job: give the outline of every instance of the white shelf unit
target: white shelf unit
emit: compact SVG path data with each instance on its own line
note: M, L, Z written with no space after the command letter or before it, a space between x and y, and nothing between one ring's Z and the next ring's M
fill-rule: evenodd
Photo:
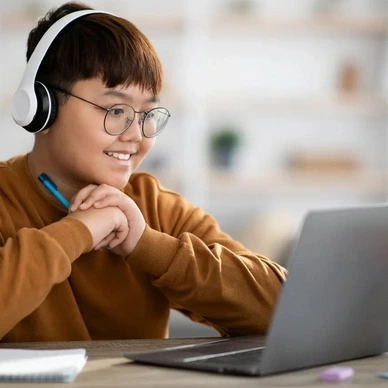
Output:
M157 150L168 159L165 171L154 170L167 184L171 182L190 199L215 215L224 229L239 238L243 228L254 216L282 209L290 210L298 223L309 208L348 205L385 201L388 193L387 165L387 131L388 93L383 79L388 70L387 55L388 19L386 13L357 14L351 12L288 16L253 14L242 15L220 12L204 2L197 2L195 10L187 8L179 40L182 56L178 61L176 68L183 65L175 94L180 102L175 112L181 115L179 124L172 124ZM361 169L353 171L294 171L285 164L292 151L318 152L331 149L335 151L353 153L358 157ZM211 130L227 124L237 125L242 131L243 141L236 165L229 171L218 170L210 162L208 140ZM359 72L357 90L352 93L343 92L338 86L341 67L349 60L354 62ZM179 164L171 161L178 156Z
M332 195L330 203L335 203L339 192L349 194L349 202L385 201L387 190L387 86L383 87L384 73L388 73L387 54L388 19L386 13L379 13L370 7L371 12L336 12L320 14L303 11L305 1L295 0L294 4L300 3L300 12L288 16L286 12L264 12L270 1L253 1L253 10L246 14L225 12L231 1L224 0L210 1L200 0L195 2L170 0L162 4L152 0L143 3L97 0L88 4L128 17L144 31L155 45L165 66L166 80L161 102L172 111L172 119L166 131L162 134L144 167L159 176L162 182L183 193L193 202L222 218L232 209L244 206L253 211L269 210L268 204L261 193L271 193L279 198L279 207L295 206L297 194L300 201L313 206L326 205L327 196ZM21 76L23 65L17 65L24 56L25 40L38 15L7 6L0 15L1 40L5 47L12 47L11 60L3 64L3 74L13 74L2 81L2 123L20 139L0 150L5 156L24 151L31 143L31 137L15 126L9 118L10 98ZM359 154L363 167L359 173L322 175L291 171L285 164L292 150L319 151L320 147L354 151ZM226 124L236 125L241 129L243 141L236 165L231 171L220 171L210 163L208 140L211 130ZM339 67L350 58L360 67L358 92L351 94L342 93L337 87ZM309 201L312 192L319 193L320 187L325 188L325 198L314 195L314 201ZM39 7L43 10L60 3L43 1ZM223 192L228 193L228 204L221 210ZM254 206L244 197L257 196ZM226 221L222 226L228 230L235 232ZM305 208L298 207L296 211L302 214ZM283 3L284 8L290 7L289 3Z
M211 22L212 32L218 33L245 32L283 33L303 33L307 34L318 33L364 34L375 35L386 35L388 31L387 21L385 15L369 15L365 16L361 15L355 16L343 15L332 13L320 15L304 16L293 16L289 17L281 16L263 16L251 14L245 15L222 13L212 17Z

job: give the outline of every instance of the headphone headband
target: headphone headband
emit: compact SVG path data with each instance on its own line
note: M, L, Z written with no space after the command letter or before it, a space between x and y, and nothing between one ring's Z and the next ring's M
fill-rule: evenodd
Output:
M38 103L35 91L35 86L36 76L40 65L46 53L57 36L68 24L77 19L86 15L99 13L104 14L111 14L107 12L94 10L83 10L73 12L61 18L52 25L41 38L33 52L28 62L21 81L13 97L12 104L12 115L15 122L19 125L25 127L32 123L38 110ZM31 132L38 132L46 127L48 119L47 118L45 125L40 128L31 130L27 129Z

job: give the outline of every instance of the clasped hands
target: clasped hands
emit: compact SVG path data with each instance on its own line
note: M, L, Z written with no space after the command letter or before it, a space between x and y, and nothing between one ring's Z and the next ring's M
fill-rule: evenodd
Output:
M143 233L146 225L143 215L135 202L125 194L119 190L111 186L105 184L95 185L90 184L79 191L71 200L69 216L77 219L84 223L91 233L93 238L93 249L97 250L105 246L109 246L110 250L114 253L121 256L128 256L133 250L137 244Z

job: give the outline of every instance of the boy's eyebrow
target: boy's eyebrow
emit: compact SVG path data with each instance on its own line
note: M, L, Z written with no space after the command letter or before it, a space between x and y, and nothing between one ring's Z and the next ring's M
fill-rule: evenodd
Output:
M107 96L112 96L128 100L131 100L131 97L124 93L117 90L108 90L103 94ZM152 95L154 96L152 96L144 101L146 103L156 103L160 102L160 100L158 96Z

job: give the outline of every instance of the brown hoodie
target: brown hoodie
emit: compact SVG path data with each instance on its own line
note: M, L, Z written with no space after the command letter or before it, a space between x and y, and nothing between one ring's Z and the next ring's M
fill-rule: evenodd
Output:
M253 253L221 231L214 218L191 204L181 196L160 186L156 178L147 173L134 173L123 191L135 201L144 215L147 225L144 233L132 254L127 257L119 257L105 249L92 251L92 238L86 226L74 218L66 217L67 213L49 193L45 194L38 186L39 182L31 176L27 164L27 155L22 155L0 163L0 338L2 342L49 341L143 338L168 338L168 324L170 308L178 309L195 321L211 325L224 336L264 333L267 329L275 303L286 275L286 270L268 259Z

